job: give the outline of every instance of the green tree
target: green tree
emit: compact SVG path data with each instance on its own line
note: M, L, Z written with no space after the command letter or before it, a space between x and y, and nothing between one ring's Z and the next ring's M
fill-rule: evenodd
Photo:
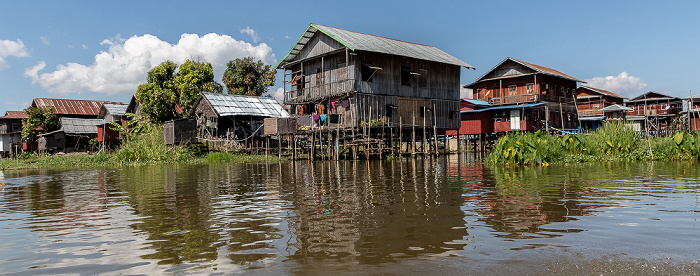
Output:
M147 83L139 85L135 96L141 105L140 113L144 116L155 122L162 122L176 118L175 105L177 102L177 95L175 92L175 86L174 81L177 64L171 61L166 61L148 71L147 79Z
M228 94L259 96L267 92L270 86L274 85L276 71L269 65L264 65L262 61L255 61L255 58L251 57L247 57L242 59L238 59L228 62L226 71L224 72L222 81L228 89Z
M22 137L24 138L35 139L39 132L38 128L42 129L46 132L50 132L58 129L59 123L58 117L55 113L55 109L52 107L41 108L39 107L28 107L24 111L30 116L24 120L22 128Z
M214 80L214 75L212 65L208 63L187 60L180 66L177 74L175 77L175 83L179 98L178 103L183 109L185 114L190 114L191 110L202 92L222 93L223 87Z
M201 92L209 92L222 93L223 87L215 81L212 67L210 63L187 60L178 68L177 64L171 61L166 61L155 67L148 72L147 83L139 85L135 96L141 105L140 114L154 122L162 122L174 119L181 116L185 117L189 115ZM176 111L177 106L182 107L183 113L179 115Z

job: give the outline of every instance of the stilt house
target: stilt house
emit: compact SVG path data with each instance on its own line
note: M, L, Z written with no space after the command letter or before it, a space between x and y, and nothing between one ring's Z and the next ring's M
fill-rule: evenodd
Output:
M346 130L368 125L372 126L433 129L442 131L459 128L459 119L460 67L473 68L471 65L432 46L414 43L315 24L310 24L289 52L276 67L284 72L284 104L291 106L290 113L299 119L300 127L316 127L321 128L333 125L333 129Z
M612 107L602 111L602 109L615 105L622 106L625 99L628 99L612 92L587 86L580 86L576 91L576 97L579 119L581 123L581 129L585 131L594 131L604 123L606 119L617 120L623 117L624 108L623 110L618 107ZM607 111L614 117L607 117L605 113Z
M128 105L124 104L103 104L99 111L98 118L104 120L104 124L99 126L98 127L98 142L115 141L119 140L119 132L112 130L110 122L114 122L122 124L127 120L127 116L125 115Z
M689 125L689 129L695 131L700 129L700 95L693 95L684 99L687 103L686 106L688 107L686 112L688 120L690 120Z
M22 120L28 118L28 115L22 111L7 111L4 116L0 117L0 157L6 157L18 152L21 148L21 142Z
M576 108L576 93L577 83L583 81L553 69L508 57L474 82L464 87L474 89L474 99L489 102L493 107L483 109L478 112L490 112L494 125L494 132L547 130L566 131L576 131L579 127ZM465 111L470 114L476 111Z
M653 134L660 131L663 132L671 130L671 124L678 116L682 109L682 101L680 98L656 92L650 91L627 101L625 105L633 110L627 112L627 121L631 122L632 127L635 131L646 132L648 131Z
M216 138L243 139L252 136L258 136L263 133L262 128L264 118L286 118L290 116L278 102L273 98L234 95L210 93L204 92L200 97L198 101L193 108L197 123L197 136L207 139Z

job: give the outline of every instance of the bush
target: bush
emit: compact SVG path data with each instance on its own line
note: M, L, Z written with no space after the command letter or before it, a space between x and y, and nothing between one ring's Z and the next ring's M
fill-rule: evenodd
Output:
M195 158L194 152L188 146L179 146L175 147L164 145L163 129L162 126L153 126L149 131L140 134L127 141L117 150L113 154L116 162L125 163L169 163L191 161Z

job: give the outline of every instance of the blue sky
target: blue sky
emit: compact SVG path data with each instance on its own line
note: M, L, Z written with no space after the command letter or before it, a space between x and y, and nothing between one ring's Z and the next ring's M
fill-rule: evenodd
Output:
M227 61L251 55L272 64L283 58L309 24L313 23L435 46L475 66L476 70L462 69L461 83L469 84L508 56L558 70L588 82L592 86L632 97L647 91L656 91L687 98L691 90L700 91L700 79L695 61L700 60L700 1L425 1L421 4L413 4L409 1L252 1L3 1L0 10L0 112L23 109L36 97L128 101L150 68L169 58L180 63L188 58L211 62L219 80ZM271 92L278 92L283 83L279 77Z

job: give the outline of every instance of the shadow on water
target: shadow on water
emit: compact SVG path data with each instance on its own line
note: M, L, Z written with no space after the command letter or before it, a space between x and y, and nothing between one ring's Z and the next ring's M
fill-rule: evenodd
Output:
M499 166L468 162L457 155L437 158L398 158L390 160L323 162L298 161L275 164L234 164L145 166L102 169L19 171L4 173L6 188L0 194L0 228L16 238L31 236L35 249L16 243L0 243L0 269L0 273L44 272L74 267L85 273L115 272L133 274L161 271L170 273L206 271L253 272L265 267L265 272L298 273L339 269L344 272L405 273L426 265L440 267L447 273L480 268L484 272L506 272L523 266L532 272L568 271L570 263L563 267L547 261L564 253L576 256L625 256L647 260L668 256L681 261L695 261L681 256L693 250L684 240L699 240L694 222L697 217L700 168L696 163L624 163L578 164L543 167ZM640 243L669 226L674 227L673 236L653 237L664 245ZM95 266L82 267L70 260L89 259ZM45 256L35 261L27 261L33 256Z

